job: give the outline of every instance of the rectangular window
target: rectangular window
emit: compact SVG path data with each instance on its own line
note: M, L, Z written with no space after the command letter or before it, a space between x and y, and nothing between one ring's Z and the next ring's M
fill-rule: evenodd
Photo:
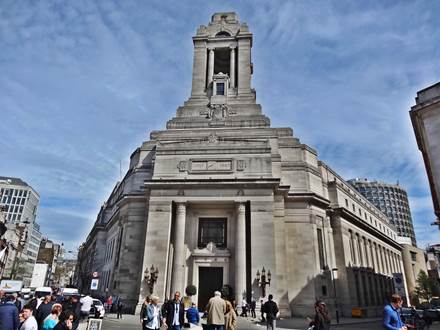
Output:
M347 208L349 206L348 199L345 199L345 204Z
M318 228L317 231L318 246L319 252L319 257L320 269L324 269L325 265L324 260L324 252L323 241L322 230Z
M410 252L411 254L411 260L415 262L417 261L417 253L415 252Z
M215 244L217 248L226 248L227 244L227 218L199 218L198 248L203 248L207 246L207 244L211 242Z
M224 83L216 83L216 95L225 95L225 87Z

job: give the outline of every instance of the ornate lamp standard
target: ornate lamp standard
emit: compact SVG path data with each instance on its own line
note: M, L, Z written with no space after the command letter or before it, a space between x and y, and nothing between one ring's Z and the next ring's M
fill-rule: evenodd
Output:
M333 282L334 295L335 311L337 324L339 324L339 315L337 299L336 284L335 282L337 274L338 269L336 268L332 268L331 271L332 282Z
M270 287L271 277L271 273L269 269L267 273L267 279L266 276L266 271L264 267L263 266L261 273L261 275L259 270L257 270L256 277L259 287L261 287L262 295L263 298L266 297L266 285L269 285Z
M150 293L151 295L153 292L154 286L157 281L158 275L159 272L157 266L155 269L153 264L150 269L146 268L144 272L144 279L149 287Z

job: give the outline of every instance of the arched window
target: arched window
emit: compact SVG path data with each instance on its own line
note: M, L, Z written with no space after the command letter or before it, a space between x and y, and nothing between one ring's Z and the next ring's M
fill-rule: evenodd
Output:
M216 37L231 37L231 36L228 32L224 31L220 31L220 32L216 34Z

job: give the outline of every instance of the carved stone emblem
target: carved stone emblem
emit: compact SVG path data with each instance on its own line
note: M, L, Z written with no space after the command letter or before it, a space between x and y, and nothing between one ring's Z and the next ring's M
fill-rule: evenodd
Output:
M236 114L236 112L232 110L230 110L229 106L226 104L208 104L208 109L200 112L200 115L204 115L208 119L223 119Z
M185 161L180 161L177 166L177 168L178 168L180 172L183 172L187 170L187 162Z
M217 143L219 139L217 135L213 134L209 135L207 138L207 142L210 143Z

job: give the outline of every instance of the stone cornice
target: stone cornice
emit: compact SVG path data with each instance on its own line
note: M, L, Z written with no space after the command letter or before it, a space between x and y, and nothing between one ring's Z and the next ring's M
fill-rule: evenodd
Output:
M144 182L144 187L148 189L156 189L185 188L204 188L208 187L213 188L237 188L238 185L241 188L270 188L274 189L278 187L280 182L280 178L257 178L253 179L249 178L236 178L232 179L222 178L202 178L198 179L153 179Z
M296 201L307 202L311 204L312 205L317 206L323 208L328 208L330 204L330 200L327 199L315 193L288 193L286 197L286 201Z
M378 238L400 251L402 250L402 246L392 239L383 233L367 223L363 220L356 216L352 213L348 211L344 208L333 208L333 215L339 216L349 221L353 224L362 229L373 236Z

